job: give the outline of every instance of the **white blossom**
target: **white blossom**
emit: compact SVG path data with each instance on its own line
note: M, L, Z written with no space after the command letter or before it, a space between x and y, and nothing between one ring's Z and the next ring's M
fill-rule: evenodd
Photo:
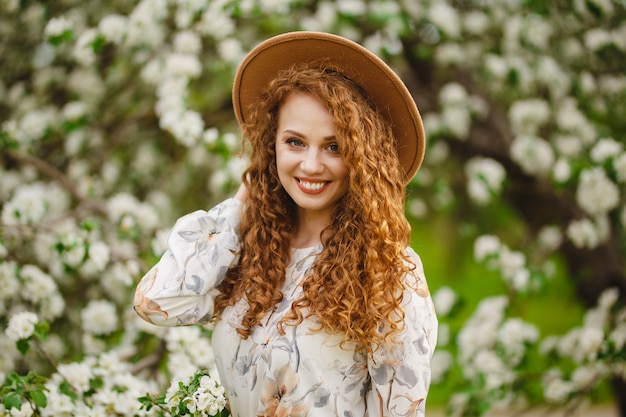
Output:
M507 368L501 358L492 350L482 350L477 352L471 363L471 367L465 370L466 372L470 371L470 376L475 371L483 375L485 379L485 385L487 390L491 390L498 389L505 385L512 383L515 379L515 375L513 371Z
M128 18L124 16L116 14L111 14L103 18L98 25L98 30L104 37L108 42L115 43L117 44L122 42L126 34L128 23Z
M8 415L12 417L30 417L34 415L34 411L30 402L26 401L27 402L22 402L21 407L19 410L16 408L12 408L9 414Z
M591 215L601 215L607 213L618 206L620 197L618 188L607 175L604 169L600 168L591 168L583 171L580 176L580 181L576 193L576 200L579 206L586 212Z
M94 29L87 29L79 36L73 50L73 56L77 62L84 66L89 66L93 64L96 59L96 55L93 47L96 40L98 36L98 32Z
M471 115L468 107L454 106L449 106L444 108L441 114L442 123L446 130L450 132L454 137L461 140L466 139L470 131L471 123Z
M617 287L611 287L603 290L598 300L597 304L600 309L607 310L613 306L619 299L620 291Z
M126 193L120 193L115 195L108 200L107 209L108 214L110 219L114 221L119 221L124 214L133 213L140 204L136 197L130 194Z
M614 343L616 351L621 351L626 345L626 322L621 322L616 325L614 329L612 329L609 335L609 339Z
M10 261L0 262L0 300L4 299L8 299L14 296L19 290L20 284L17 278L17 263Z
M95 267L97 272L103 271L108 263L111 257L110 250L109 246L103 242L100 241L90 242L88 252L89 261L93 263Z
M626 153L621 153L620 155L616 157L613 163L614 164L614 168L616 172L617 180L622 183L626 183Z
M459 64L467 60L467 50L461 44L449 42L438 47L436 51L436 61L441 64L445 66L455 64Z
M5 331L6 334L11 340L16 341L26 339L32 336L35 330L35 326L39 320L35 313L25 311L14 314L10 319L7 327Z
M566 235L575 246L579 248L585 248L592 249L598 246L602 241L601 237L598 232L593 222L589 219L583 219L572 221L568 226L566 230Z
M572 82L572 77L562 69L558 62L552 56L545 56L540 58L537 68L537 77L549 90L551 94L551 99L556 100L561 99L567 95L571 88Z
M448 36L454 38L458 37L460 35L461 21L458 12L445 1L439 1L432 3L428 12L428 17L431 21L434 24Z
M117 329L117 324L118 320L115 305L108 301L104 300L91 300L81 312L82 328L85 332L91 333L97 335L107 335Z
M497 340L498 328L504 317L504 310L508 304L508 299L504 296L486 297L481 301L472 315L459 332L457 338L457 344L459 348L459 356L461 361L468 361L480 350L492 348Z
M544 383L544 395L545 399L549 402L557 403L561 403L565 401L569 395L574 389L573 385L570 381L566 381L562 379L558 378L553 378Z
M608 160L616 157L623 152L623 144L620 143L611 138L601 138L593 147L590 154L592 161L600 164Z
M538 137L530 135L523 135L515 137L510 150L511 158L520 165L523 171L531 175L544 176L548 174L551 170L555 160L554 153L550 145L544 140Z
M192 147L197 144L200 139L204 129L204 123L199 113L189 110L181 112L175 111L164 114L160 121L160 124L162 128L172 133L179 143L188 147Z
M57 113L52 107L44 107L46 108L35 109L24 115L15 126L13 132L10 132L14 138L22 147L26 147L44 138L48 130L56 126L57 120L56 121ZM6 124L2 126L6 129Z
M437 290L433 296L433 301L438 315L443 317L448 315L456 303L458 299L457 295L451 288L447 286L443 286Z
M498 237L491 235L482 235L475 240L474 245L474 258L477 262L481 262L487 258L491 256L498 255L502 247L501 243Z
M539 232L537 237L537 241L540 247L544 250L548 252L554 251L560 247L562 243L563 237L559 226L544 226Z
M89 382L93 375L91 371L94 368L87 363L71 363L58 365L58 371L67 381L73 389L77 390L78 393L81 394L89 390Z
M504 57L497 55L488 53L484 58L484 62L487 72L491 75L497 79L501 80L505 78L510 69L506 60Z
M125 41L129 46L156 46L162 44L165 36L164 29L160 23L167 15L167 0L142 0L128 17L127 35Z
M515 353L519 349L523 349L524 345L534 343L539 339L539 331L537 327L518 318L510 318L503 323L498 332L498 340L501 345L505 347L506 351Z
M65 307L65 300L61 294L57 290L41 301L40 306L40 312L41 318L48 321L52 321L58 318L63 314Z
M196 30L201 34L210 36L216 39L222 39L230 36L236 31L236 27L231 17L222 11L216 6L221 2L211 2L206 10L202 14L200 20L196 25Z
M626 90L626 76L620 75L607 74L599 77L598 83L600 92L609 95L613 95L617 94L622 93Z
M245 54L241 42L237 39L232 37L224 39L218 43L218 54L220 58L228 62L235 64L239 63L243 58Z
M173 41L174 51L181 54L197 55L201 51L202 45L200 38L197 34L190 30L185 30L177 33L176 34Z
M165 62L164 73L165 78L175 78L179 77L188 78L195 78L199 76L202 70L201 63L196 55L188 53L172 53L167 58Z
M562 157L557 159L553 167L552 173L553 179L560 183L564 183L568 181L571 177L572 171L569 161L565 158Z
M597 51L603 48L612 44L613 40L610 32L604 29L594 28L587 31L584 35L584 42L586 47L591 51Z
M583 145L582 141L579 137L569 134L559 134L554 136L552 142L559 154L560 154L564 157L573 157L577 156L581 154L583 149Z
M596 136L595 130L591 125L588 120L578 107L576 101L570 98L567 98L562 101L555 110L556 115L555 120L558 127L564 131L574 135L584 144L589 144L595 140Z
M604 333L602 329L594 327L586 326L582 328L580 335L579 333L578 347L575 358L581 361L585 359L590 360L596 359L604 340Z
M470 10L462 16L463 20L463 26L466 32L472 35L482 35L489 27L489 18L483 11L475 10Z
M44 30L44 36L47 38L62 36L65 33L72 30L73 24L69 19L64 16L57 16L59 17L54 17L49 20Z
M55 281L49 275L44 272L36 265L24 265L21 269L20 274L23 280L23 283L21 287L21 293L23 298L34 303L38 303L54 294L58 290Z
M510 108L508 115L513 132L518 135L535 135L538 131L550 118L550 109L547 102L542 99L530 98L532 99L519 100L513 103Z
M463 106L467 104L468 96L467 90L460 83L454 82L449 82L442 87L438 95L440 102L442 106L454 106L458 105Z
M498 194L501 190L503 182L506 176L506 172L500 163L493 159L489 158L476 157L471 159L466 163L465 170L467 178L467 188L470 198L477 203L483 205L489 202L494 194Z

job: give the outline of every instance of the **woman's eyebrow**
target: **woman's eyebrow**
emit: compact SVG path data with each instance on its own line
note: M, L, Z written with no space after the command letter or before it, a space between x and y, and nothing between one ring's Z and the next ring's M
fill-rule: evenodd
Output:
M290 134L296 136L298 136L304 138L306 137L306 135L291 129L287 129L282 132L284 134ZM332 141L336 140L336 135L329 135L331 136L324 137L323 140L324 142Z

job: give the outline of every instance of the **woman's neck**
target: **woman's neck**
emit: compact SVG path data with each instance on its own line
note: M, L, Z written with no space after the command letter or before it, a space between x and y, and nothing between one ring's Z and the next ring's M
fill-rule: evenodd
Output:
M295 248L303 248L315 246L321 244L321 234L324 229L330 225L331 221L330 216L326 214L318 215L315 213L300 211L298 218L298 225L293 235L291 245Z

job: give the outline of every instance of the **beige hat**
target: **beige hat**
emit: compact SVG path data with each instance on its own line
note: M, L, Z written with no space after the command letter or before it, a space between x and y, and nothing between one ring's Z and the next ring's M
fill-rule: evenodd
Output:
M290 68L295 63L329 61L347 77L356 83L369 95L373 102L391 124L395 136L398 141L398 155L405 172L405 183L409 182L421 165L425 149L425 135L422 121L416 105L408 89L396 73L380 58L359 44L342 37L326 33L301 31L281 34L264 41L251 50L240 65L235 76L233 90L233 102L235 114L239 124L243 125L249 114L250 106L257 101L261 93L279 71Z

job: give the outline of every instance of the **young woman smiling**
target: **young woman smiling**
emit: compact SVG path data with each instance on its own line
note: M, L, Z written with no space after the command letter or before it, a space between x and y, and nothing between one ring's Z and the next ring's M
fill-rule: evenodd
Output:
M208 211L200 210L180 218L169 235L169 249L138 285L134 305L138 315L157 325L187 325L214 322L213 343L219 375L228 395L230 412L235 416L423 416L430 379L430 360L436 343L437 322L420 259L410 247L410 227L404 215L404 187L418 169L424 154L424 131L415 103L399 78L383 61L356 43L334 35L311 32L294 32L273 37L254 48L238 68L233 91L235 113L251 149L251 160L236 195Z

